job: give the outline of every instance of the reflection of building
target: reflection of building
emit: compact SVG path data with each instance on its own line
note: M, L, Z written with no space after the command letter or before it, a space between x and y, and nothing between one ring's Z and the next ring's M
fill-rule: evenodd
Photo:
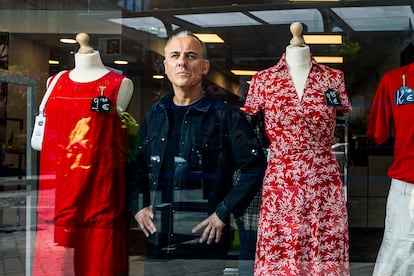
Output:
M367 229L365 239L369 238L371 229L382 229L386 193L389 185L386 173L392 154L392 141L381 147L370 144L364 135L371 99L380 76L389 69L413 61L412 28L414 20L414 4L412 0L387 1L379 0L360 0L343 2L305 3L289 1L236 1L232 0L192 1L131 0L111 1L45 1L36 0L26 1L2 0L0 6L0 27L5 33L0 32L0 68L15 72L26 72L39 84L26 91L26 86L20 89L25 93L16 94L13 86L3 82L0 89L0 143L7 146L12 130L21 130L18 122L4 119L11 117L23 120L23 131L30 135L33 116L43 94L47 77L60 70L73 67L73 53L77 51L77 46L60 43L59 39L65 34L72 38L80 31L90 33L93 47L100 50L105 65L121 71L134 81L135 92L130 107L132 115L141 122L145 111L154 98L154 92L158 97L168 89L168 81L151 79L154 74L163 74L162 55L166 36L178 29L189 29L198 33L214 33L223 39L224 43L208 43L207 48L212 67L205 84L228 100L237 102L247 90L251 76L232 74L231 69L261 70L276 63L290 40L289 25L294 21L300 21L304 26L304 33L322 35L333 34L342 36L343 44L309 44L314 55L321 56L342 55L344 62L331 65L343 70L352 101L353 110L349 117L349 130L354 138L346 142L342 127L337 127L339 141L334 147L348 190L348 202L350 226L358 230ZM18 155L3 152L0 156L1 164L12 164L14 168L9 173L18 167ZM30 147L27 156L28 164L23 157L22 166L35 176L37 168ZM130 62L125 65L114 64L115 58ZM58 65L48 65L49 58L58 61ZM31 93L33 99L22 98L27 93ZM375 255L373 247L369 256Z

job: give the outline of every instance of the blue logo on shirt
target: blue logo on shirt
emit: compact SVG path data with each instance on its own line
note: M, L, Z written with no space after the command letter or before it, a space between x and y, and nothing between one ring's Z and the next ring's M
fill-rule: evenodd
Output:
M414 90L407 86L401 86L395 93L395 103L396 105L400 105L414 103Z

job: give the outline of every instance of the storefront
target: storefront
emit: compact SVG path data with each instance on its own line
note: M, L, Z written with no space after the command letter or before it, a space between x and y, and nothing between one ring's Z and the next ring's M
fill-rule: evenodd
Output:
M46 90L46 80L59 71L72 69L79 46L75 39L78 33L89 34L89 46L98 51L105 66L131 80L133 84L133 95L130 100L128 111L140 124L151 103L165 94L171 88L164 73L163 56L166 39L177 30L189 30L197 34L206 44L211 69L204 82L213 92L231 102L241 104L245 100L252 75L277 63L284 53L292 37L289 27L294 22L301 22L305 41L317 62L344 71L346 85L352 104L352 112L345 117L338 118L334 151L339 159L345 187L349 221L351 269L363 269L370 275L380 244L384 228L385 206L390 183L387 171L393 160L393 138L380 146L369 140L366 135L372 101L381 78L386 71L414 62L413 30L414 18L414 3L410 0L385 1L381 0L341 0L309 1L301 0L265 1L175 1L143 0L103 1L96 0L80 1L39 1L7 0L0 3L0 169L0 275L31 275L36 231L39 170L39 153L30 147L30 138L38 108ZM143 237L133 222L130 233L130 270L139 271L142 267ZM227 268L237 268L238 245L237 234Z

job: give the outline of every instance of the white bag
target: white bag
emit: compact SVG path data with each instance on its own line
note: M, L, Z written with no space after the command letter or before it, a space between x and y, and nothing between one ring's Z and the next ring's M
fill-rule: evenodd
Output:
M62 70L64 71L61 71L54 77L52 81L48 87L46 92L39 107L39 113L35 118L34 126L31 138L31 147L35 150L39 151L42 149L42 145L44 133L44 130L46 122L46 118L44 113L44 109L47 101L57 81L60 77L67 70Z
M35 121L33 131L31 138L31 147L35 150L40 151L42 147L43 136L44 132L44 128L46 120L46 117L42 114L44 113L41 113L35 117Z

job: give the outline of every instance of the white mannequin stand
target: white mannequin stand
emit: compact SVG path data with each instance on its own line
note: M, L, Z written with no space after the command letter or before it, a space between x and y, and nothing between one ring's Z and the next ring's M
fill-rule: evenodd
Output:
M70 71L69 75L70 79L76 82L91 82L96 80L102 77L110 71L109 69L104 66L100 57L99 52L95 50L88 45L89 41L89 36L85 33L79 33L76 37L76 39L80 45L79 51L75 54L75 67ZM131 80L127 78L124 78L121 84L117 99L117 111L121 112L126 110L132 96L133 92L133 84ZM49 85L49 78L47 85Z
M304 88L306 84L307 77L309 73L311 63L311 59L310 50L309 46L305 45L301 35L303 28L300 22L295 22L290 25L290 30L293 36L292 40L290 41L290 45L286 47L286 60L288 68L288 71L292 79L299 98L301 101L303 94Z

